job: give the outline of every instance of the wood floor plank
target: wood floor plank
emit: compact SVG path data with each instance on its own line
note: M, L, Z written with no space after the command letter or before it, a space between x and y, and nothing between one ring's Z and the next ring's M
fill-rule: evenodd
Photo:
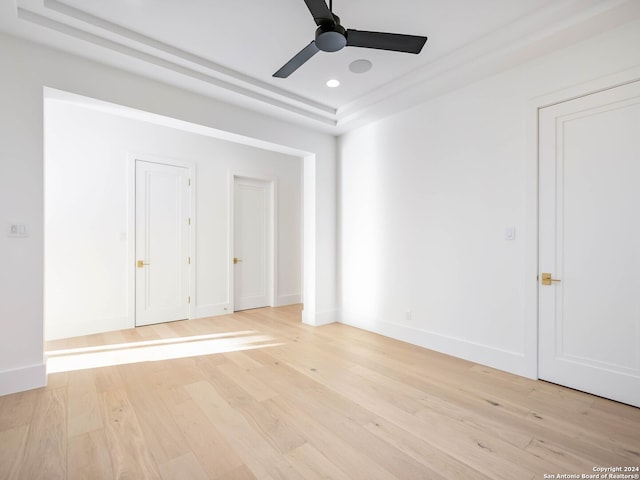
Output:
M241 368L248 371L249 370L262 367L262 363L259 362L253 359L250 355L243 352L233 352L222 354L229 360L234 363Z
M68 436L71 437L103 428L102 418L100 412L98 394L95 385L94 376L92 370L83 370L70 373L68 385L68 402L67 406L68 418Z
M178 404L172 404L169 408L174 419L181 430L191 450L204 470L213 479L236 470L244 465L242 461L225 438L194 401L191 399Z
M163 480L182 480L186 479L193 480L208 480L209 477L202 468L193 452L190 452L182 456L177 457L165 463L159 465L160 473Z
M165 405L161 400L155 387L152 383L146 383L127 390L128 399L135 412L139 427L144 437L144 442L157 464L167 464L173 459L184 456L189 453L187 442L178 426L173 419Z
M133 408L128 398L126 391L122 390L106 391L100 395L101 409L105 426L105 432L111 457L112 467L115 478L130 479L159 479L160 475L155 462L148 449Z
M587 435L580 435L570 424L556 424L544 426L548 419L532 411L531 407L540 405L527 401L527 397L519 398L496 396L491 392L492 382L487 378L486 392L472 391L438 382L430 382L412 375L403 379L404 381L429 392L428 403L429 408L453 419L461 414L469 422L486 431L513 444L530 450L535 446L549 450L545 453L556 452L549 457L550 464L554 464L553 458L566 456L568 465L570 458L583 458L589 464L599 460L606 465L607 449L603 449L599 442ZM538 387L545 388L544 382L535 382L500 372L502 376L514 377L513 381L520 382L525 381L531 385L531 391ZM473 371L486 370L485 366ZM531 444L526 445L528 439L532 439ZM549 411L554 411L551 403ZM610 430L611 426L604 429Z
M276 361L271 365L267 365L259 370L254 370L253 374L259 376L279 391L282 397L302 410L323 412L326 408L339 413L343 416L361 425L371 422L374 417L372 413L356 402L337 392L317 382L312 378L281 362Z
M601 464L598 460L589 460L573 453L570 448L562 447L552 441L534 438L530 444L524 449L528 452L538 458L542 459L544 464L550 471L559 472L586 472L590 471L595 463ZM598 457L589 457L593 459Z
M286 470L289 466L278 452L273 448L271 444L255 431L241 414L230 406L226 400L220 396L213 386L209 382L203 381L185 387L196 403L210 420L226 437L234 450L257 478L269 477L275 470L279 473L293 473ZM289 475L285 478L296 478L300 476Z
M415 399L421 406L412 413L426 408L454 421L463 421L506 441L519 448L524 448L531 443L533 438L531 434L511 429L494 419L492 415L480 416L456 403L440 399L433 395L429 395L425 390L420 390L414 385L388 377L365 367L357 366L350 370L373 383L375 391L381 389ZM392 399L394 395L387 393L387 397Z
M104 430L100 429L86 432L69 438L68 449L68 480L109 480L114 478L110 455Z
M526 451L518 448L467 422L450 421L441 417L438 413L425 409L418 413L414 418L414 423L409 424L406 418L398 422L403 428L414 427L413 433L444 450L451 455L461 455L465 462L487 475L493 475L497 478L534 478L545 462Z
M194 383L203 379L202 372L197 368L196 363L193 358L184 358L167 361L168 368L155 372L150 375L149 380L154 386L159 396L168 408L172 406L189 400L190 397L183 387L188 384Z
M283 413L276 408L272 401L275 395L270 395L260 402L239 385L250 383L253 377L248 376L239 383L225 373L219 371L223 366L217 366L213 370L209 370L211 375L207 379L224 401L232 408L242 415L249 425L278 452L284 453L306 442L304 436L291 424L288 413ZM235 364L230 365L237 368Z
M491 437L483 432L473 429L466 425L460 425L456 422L448 422L423 410L419 412L425 418L419 418L399 407L394 400L389 401L380 398L374 389L369 388L369 385L355 382L353 378L342 372L337 376L331 368L324 368L326 359L316 358L311 362L320 366L315 370L308 368L308 362L291 363L291 366L308 375L312 375L327 387L340 392L359 404L364 405L375 414L388 419L434 445L444 445L445 450L452 455L462 451L467 462L471 461L473 467L489 475L494 469L496 477L508 480L514 478L533 478L533 472L522 467L519 463L510 460L501 453L521 453L511 449L507 444ZM453 427L460 438L454 440L449 431ZM293 357L288 353L286 357L293 361Z
M373 436L369 432L362 428L363 420L369 421L372 415L361 407L350 406L337 391L332 394L325 391L322 395L316 394L322 390L315 388L313 394L296 387L306 383L299 379L288 386L278 382L277 377L270 372L287 367L278 366L266 367L252 371L256 377L262 377L274 384L287 400L287 404L280 398L273 399L268 402L262 402L272 404L274 415L284 418L289 414L291 423L295 423L297 415L290 412L305 411L307 415L324 427L332 431L335 436L346 442L353 448L359 451L366 452L368 459L367 463L378 463L390 473L399 477L420 478L424 467L390 445ZM352 415L357 407L359 411L357 415ZM279 409L279 414L275 413Z
M444 384L451 392L458 391L449 401L453 405L464 403L470 398L475 398L476 404L481 400L490 405L513 410L514 414L518 411L536 418L541 416L531 411L532 407L547 412L554 412L568 410L567 414L553 415L559 420L569 415L573 417L570 424L589 425L584 420L596 397L561 387L549 385L544 382L533 382L527 379L479 365L472 365L468 372L480 374L480 379L475 375L470 376L462 370L455 372L448 368L442 368L447 374L437 373L435 377L432 368L425 372L427 378L431 378L425 391L436 389L438 394L442 394ZM611 439L615 450L611 453L619 459L634 460L634 450L624 449L622 443L624 435L614 434L616 440ZM512 418L504 428L494 421L494 433L500 436L504 436L502 432L519 435L528 431L526 428L510 428L514 422L521 424L521 418ZM378 354L378 361L375 365L376 369L396 375L405 382L415 383L419 372L411 372L412 380L395 369L390 370L381 362L389 363ZM589 445L587 431L580 433L581 442L568 442L572 447L592 452L598 448L595 444ZM554 436L564 436L560 444L567 441L574 432L570 425L562 425L563 421L557 421ZM487 422L492 423L490 417L477 415L479 409L475 407L470 410L474 415L476 423L480 420L487 426ZM590 425L586 428L594 434L599 430ZM549 430L537 440L548 437ZM603 458L601 454L586 458ZM614 427L610 424L605 429L611 431ZM574 407L581 413L570 411ZM424 376L417 383L424 383ZM607 459L602 462L607 463L611 460ZM635 422L636 430L639 424Z
M279 452L284 454L306 443L306 439L303 433L297 429L290 412L281 410L273 398L260 402L250 399L238 407L261 435Z
M150 340L196 347L198 336L223 343L225 352L178 359L168 355L155 361L54 374L45 388L0 397L0 479L93 479L205 478L215 480L347 479L510 479L539 480L549 473L584 474L596 466L640 465L640 409L541 381L535 381L340 324L312 327L301 323L301 305L245 311L232 314L48 342L47 347L59 350L126 343L132 346Z
M249 469L245 464L231 471L227 472L220 476L215 478L217 480L254 480L257 478ZM264 476L264 480L268 480L268 478Z
M490 477L473 468L462 460L446 453L430 443L421 441L418 437L395 425L391 422L381 418L376 418L373 422L364 426L372 433L380 437L390 444L409 455L424 465L424 471L430 479L437 480L456 479L481 480L490 480Z
M66 388L68 386L69 372L60 372L58 373L54 373L48 374L47 379L47 384L44 388L45 390L60 389Z
M323 455L316 449L308 443L306 443L290 451L286 454L286 458L303 477L307 480L320 480L329 478L335 480L349 480L349 477L343 472L330 460Z
M24 425L29 425L32 421L34 408L42 392L35 390L21 392L8 395L2 397L3 400L0 411L0 431L11 429Z
M165 339L169 339L176 338L176 330L172 327L172 323L163 323L159 324L156 324L152 326L153 329L157 335L161 338Z
M43 389L42 393L39 397L30 427L20 477L26 480L61 480L67 478L67 442L66 391L62 389L49 390Z
M198 335L198 330L192 327L192 322L185 320L180 321L176 321L165 324L159 324L165 326L169 328L171 332L171 336L167 338L177 338L190 337ZM160 325L153 325L154 328Z
M18 479L22 468L25 448L29 429L29 425L20 426L0 431L0 479L10 480L14 480Z
M320 424L352 449L364 457L368 464L376 465L393 476L400 478L426 478L424 466L391 444L376 436L359 424L347 417L329 409L314 408L307 411L309 417ZM292 404L285 403L280 399L273 399L274 410L279 409L281 417L290 412L300 410ZM297 415L291 415L290 422L295 423Z
M97 393L102 393L110 391L114 391L124 389L125 385L119 369L114 367L103 367L99 368L93 369L94 377L94 381Z
M282 403L279 407L283 410L289 410L298 412L293 418L300 431L304 432L309 444L322 453L351 478L366 478L372 480L390 480L399 478L383 468L364 453L353 447L348 440L342 438L321 422L314 419L306 411L298 409L294 410L286 403ZM275 398L273 402L282 402L281 398Z
M640 464L640 455L635 446L629 448L622 446L617 442L609 439L606 448L601 448L602 440L598 440L597 430L581 423L566 422L564 418L557 416L550 412L540 413L534 412L526 418L533 424L542 427L545 433L540 437L545 438L553 437L553 432L557 435L567 434L571 438L565 441L557 442L546 442L550 444L562 445L562 452L581 454L589 461L605 465L612 465L616 462L623 464ZM616 436L612 432L604 435ZM584 455L584 451L588 451L588 455ZM611 430L605 429L606 433ZM640 422L638 428L640 432Z
M277 393L262 382L257 378L248 373L246 370L233 363L229 363L217 367L223 374L236 383L244 390L252 396L258 402L276 397Z

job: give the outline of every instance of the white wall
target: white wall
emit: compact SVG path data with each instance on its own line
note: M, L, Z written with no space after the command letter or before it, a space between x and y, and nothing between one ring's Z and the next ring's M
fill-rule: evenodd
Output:
M44 384L43 337L43 87L47 86L101 100L199 124L301 152L304 156L304 321L316 325L336 318L335 280L339 280L342 321L518 373L535 375L535 312L530 304L536 288L530 265L535 258L535 168L530 151L536 127L529 124L531 99L640 65L640 23L634 22L591 40L431 100L405 112L347 134L339 141L340 166L336 173L336 144L332 137L76 57L6 36L0 36L0 226L13 222L25 223L30 230L28 238L0 238L0 395ZM516 241L503 240L505 226L517 226ZM335 260L337 252L342 262L337 276ZM339 192L334 183L339 173Z
M343 322L526 376L536 377L536 197L535 120L535 98L565 89L579 89L582 83L640 65L640 23L635 22L582 43L438 97L405 112L345 134L339 141L339 216L340 294ZM516 227L515 241L505 241L505 228ZM625 75L627 80L638 74L636 70Z
M45 109L45 340L135 327L130 314L133 301L130 280L133 263L129 258L133 237L130 227L131 152L143 157L188 162L195 167L196 202L194 224L196 250L193 254L192 268L196 270L196 288L192 294L196 318L231 312L229 224L231 175L235 174L275 180L278 191L276 246L277 270L275 306L301 302L302 208L302 158L291 156L124 117L58 100L46 100Z
M141 77L9 36L0 35L0 186L0 226L6 230L12 221L28 225L29 238L13 238L0 234L0 382L0 394L36 387L45 383L45 365L43 357L43 245L44 202L43 185L43 88L49 87L201 125L248 138L304 155L304 178L313 188L305 188L304 219L304 238L304 279L305 321L312 324L336 317L335 266L336 236L335 141L333 137Z

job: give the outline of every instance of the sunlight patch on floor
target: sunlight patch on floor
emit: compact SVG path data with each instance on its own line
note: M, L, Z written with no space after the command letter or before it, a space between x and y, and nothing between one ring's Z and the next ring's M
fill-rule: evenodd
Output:
M156 361L245 350L278 346L283 344L274 342L274 337L263 335L256 331L239 331L236 332L154 340L57 350L47 352L47 373L55 373L93 368L151 361Z

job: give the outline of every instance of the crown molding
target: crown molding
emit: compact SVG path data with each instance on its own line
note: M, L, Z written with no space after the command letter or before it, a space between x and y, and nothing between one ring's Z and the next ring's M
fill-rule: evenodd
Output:
M41 4L28 0L17 0L16 15L19 20L95 47L108 50L117 57L155 67L154 73L161 72L164 79L170 77L178 84L196 88L199 93L237 103L295 121L299 121L323 131L340 134L365 123L377 120L492 74L514 66L640 17L640 3L636 0L558 0L546 8L516 21L421 67L390 83L384 85L337 109L228 68L207 59L138 33L55 0L42 0Z

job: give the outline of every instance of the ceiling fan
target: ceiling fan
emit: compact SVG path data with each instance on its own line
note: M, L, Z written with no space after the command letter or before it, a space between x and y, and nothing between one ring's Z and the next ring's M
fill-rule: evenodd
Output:
M341 26L339 17L332 12L332 0L328 8L325 0L304 0L318 27L315 34L315 40L304 48L275 73L272 77L286 78L294 72L320 50L327 52L335 52L347 46L360 47L419 54L428 37L409 35L364 31L345 28Z

